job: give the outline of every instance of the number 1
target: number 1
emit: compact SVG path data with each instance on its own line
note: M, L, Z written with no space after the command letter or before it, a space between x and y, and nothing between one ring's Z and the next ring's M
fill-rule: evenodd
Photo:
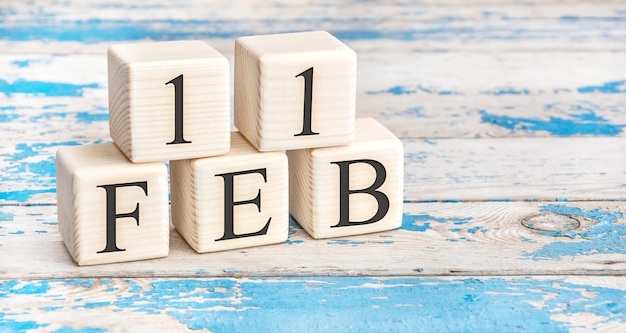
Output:
M302 76L304 79L304 106L303 125L302 132L294 135L295 136L316 135L320 134L312 131L311 127L312 119L311 121L312 107L311 109L312 101L313 72L313 67L310 68L295 76L296 77Z
M175 93L175 137L173 141L166 143L168 145L172 144L191 143L191 141L186 141L183 136L183 75L181 74L175 78L165 83L165 85L172 84L174 85Z

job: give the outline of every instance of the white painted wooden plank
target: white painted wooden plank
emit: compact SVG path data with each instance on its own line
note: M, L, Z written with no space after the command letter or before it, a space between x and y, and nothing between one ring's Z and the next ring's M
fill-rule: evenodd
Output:
M119 331L148 332L175 332L197 330L221 332L230 331L261 332L353 332L376 331L411 332L479 331L536 332L587 332L591 331L620 332L626 323L624 316L626 291L623 277L600 277L594 276L566 277L541 276L535 277L497 277L435 278L354 277L350 278L316 277L189 279L165 278L124 278L29 280L0 280L0 297L6 306L0 306L0 327L7 331L77 331L86 332Z
M3 7L14 10L9 13L20 19L47 13L51 16L66 19L81 18L87 16L102 19L115 17L121 20L149 20L157 18L164 19L170 18L190 21L207 18L205 13L220 14L225 21L236 20L253 20L267 17L286 20L303 19L301 12L309 10L309 16L317 17L322 15L345 18L359 17L363 19L370 19L374 17L405 19L413 15L425 18L427 20L444 19L448 20L455 16L477 19L499 19L503 18L516 19L531 17L541 19L560 18L564 15L572 16L583 13L585 18L605 18L621 14L619 10L624 4L616 0L590 1L571 0L565 1L545 1L539 0L520 2L515 0L445 1L438 0L414 1L380 1L372 2L350 1L349 7L354 11L340 10L334 6L337 3L329 0L302 1L295 3L280 1L248 1L244 3L234 3L226 1L215 1L214 6L207 6L203 0L188 1L184 4L187 11L165 12L169 8L181 8L172 3L160 0L146 1L135 4L130 4L122 0L99 0L85 3L34 1L33 3L48 4L44 8L22 3L3 3ZM270 14L283 14L277 18ZM97 11L87 11L91 8L97 8ZM412 13L413 9L423 9ZM370 15L358 15L363 12Z
M405 152L405 201L454 201L517 200L624 200L625 189L624 168L622 161L626 158L626 148L622 138L572 138L476 139L404 140ZM55 189L54 153L59 145L76 145L85 141L64 141L21 143L4 148L8 152L0 164L6 172L0 185L1 200L6 203L56 204Z
M378 50L370 52L357 50L359 57L357 115L377 118L401 138L417 138L585 136L623 136L626 123L624 116L626 87L626 78L619 69L626 60L626 53L622 52L435 52L397 52Z
M314 241L295 223L291 224L289 239L284 243L247 249L198 254L172 229L170 237L170 254L167 258L115 264L79 267L72 260L64 246L57 230L56 206L2 206L0 228L0 279L119 277L181 277L284 276L383 276L462 275L584 274L611 275L626 273L626 243L623 238L626 233L625 216L626 204L622 202L585 202L563 203L519 202L485 202L481 203L406 203L403 223L400 229L380 233Z
M623 162L626 158L626 141L617 137L592 137L588 138L523 138L475 139L403 140L405 151L405 201L469 201L508 200L624 200L626 192L625 168ZM58 145L77 144L85 141L53 141L48 143L44 142L22 143L5 146L9 153L0 163L3 169L8 171L0 185L1 200L6 203L52 204L56 203L55 190L54 154Z
M626 158L626 142L619 137L597 138L523 138L477 139L405 140L405 200L416 201L438 201L545 200L549 201L560 200L568 201L589 200L624 200L626 196L626 169L623 162Z
M619 69L626 58L625 52L517 52L495 53L462 52L444 53L422 52L366 51L357 50L359 59L357 78L357 116L378 118L399 137L435 138L448 137L495 137L624 135L626 116L621 110L626 107L623 96L626 91L626 81ZM93 133L93 128L87 128L81 134L80 129L87 122L107 121L107 107L106 52L103 48L101 54L93 56L40 56L36 55L0 56L0 92L0 101L3 106L3 124L9 122L11 138L22 142L19 130L59 135L61 131L84 136ZM65 117L74 118L73 111L77 112L80 127L72 128ZM233 67L233 54L228 53L227 58ZM99 137L109 137L107 128Z
M1 5L5 20L0 21L0 49L9 53L26 51L73 53L91 49L92 44L107 41L194 39L199 38L232 39L245 35L326 29L345 39L368 42L383 40L395 41L432 50L469 49L591 49L624 49L623 43L626 5L620 2L564 3L559 2L530 4L491 2L461 3L361 2L346 3L341 10L332 2L313 2L301 4L266 2L206 6L204 2L189 2L183 8L178 4L159 1L136 4L129 4L122 1L78 3L72 2L51 3L46 1L39 3L8 2Z

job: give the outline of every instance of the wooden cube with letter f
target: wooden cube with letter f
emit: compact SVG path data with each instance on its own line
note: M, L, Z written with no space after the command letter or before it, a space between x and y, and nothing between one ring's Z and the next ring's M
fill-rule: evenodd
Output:
M288 236L288 160L284 152L260 152L236 131L231 135L231 148L229 153L220 156L186 160L172 161L170 165L172 222L178 231L191 247L198 253L210 252L285 242Z
M163 162L156 162L136 164L130 162L113 143L104 143L69 147L58 148L56 161L58 225L61 236L70 254L79 265L92 265L164 257L169 253L169 222L167 168Z
M314 238L324 238L346 236L388 230L400 227L402 220L403 188L403 146L401 141L379 123L372 119L356 119L355 138L353 143L341 146L287 151L290 167L290 212L299 224Z

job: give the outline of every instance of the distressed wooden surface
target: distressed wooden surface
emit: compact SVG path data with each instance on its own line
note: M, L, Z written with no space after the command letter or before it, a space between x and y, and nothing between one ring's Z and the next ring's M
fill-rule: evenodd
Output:
M11 308L0 305L3 312L2 323L10 328L60 332L87 332L126 331L140 332L198 330L208 330L216 332L292 332L296 331L337 332L391 331L396 332L513 331L583 332L593 330L618 333L623 328L625 288L620 277L500 277L494 276L477 278L351 277L338 278L328 277L225 278L133 278L22 280L4 280L0 282L0 295L11 299Z
M133 3L100 0L88 2L3 2L0 6L0 312L0 331L102 332L107 331L175 331L198 329L210 331L412 331L623 331L626 326L626 242L624 142L626 119L626 3L614 1L391 1L339 3L315 0L298 3L257 1L244 3L191 1L180 4L158 0ZM306 30L328 30L357 52L357 117L374 117L403 140L405 151L405 200L403 222L399 230L334 239L313 240L292 220L287 243L197 255L172 229L168 258L79 268L72 261L57 230L54 152L61 146L111 141L108 132L106 48L113 43L158 40L204 39L225 55L233 67L234 40L241 36Z
M617 275L626 274L624 234L626 234L626 208L623 202L611 202L563 203L527 202L406 203L401 229L379 233L322 240L314 240L292 220L287 241L281 244L204 254L197 254L173 228L170 238L170 252L167 258L125 263L80 267L75 265L61 241L57 230L56 207L47 205L2 207L3 227L0 231L0 242L3 254L0 272L5 279L35 279L53 277L184 277L321 276L386 276L513 275L537 274L548 275ZM557 214L565 215L576 221L574 226L552 217L553 222L528 228L523 225L525 219L539 215L553 217Z

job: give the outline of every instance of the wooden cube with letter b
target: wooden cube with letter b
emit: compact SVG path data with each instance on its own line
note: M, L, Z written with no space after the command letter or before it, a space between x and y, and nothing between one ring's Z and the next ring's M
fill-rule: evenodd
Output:
M170 165L172 222L178 231L192 248L199 253L210 252L284 242L288 236L288 159L284 152L259 152L244 138L237 132L233 132L231 138L231 150L226 154L221 156L186 160L172 161Z
M355 138L353 143L342 146L287 151L290 167L290 212L299 224L314 238L326 238L353 235L388 230L400 227L402 220L403 188L403 146L401 141L379 123L372 119L356 119Z
M162 257L167 256L169 249L168 177L166 165L162 162L134 164L130 162L113 143L58 148L56 159L58 226L63 240L70 254L79 265L101 264Z
M346 144L352 141L354 129L356 88L356 53L332 35L323 31L306 32L242 37L235 42L234 111L234 122L239 131L258 149L263 151L296 149Z
M109 48L108 55L109 100L110 116L109 122L110 134L114 141L132 162L145 162L184 159L218 155L228 151L230 134L230 92L229 67L227 59L206 43L201 41L173 41L114 45Z

